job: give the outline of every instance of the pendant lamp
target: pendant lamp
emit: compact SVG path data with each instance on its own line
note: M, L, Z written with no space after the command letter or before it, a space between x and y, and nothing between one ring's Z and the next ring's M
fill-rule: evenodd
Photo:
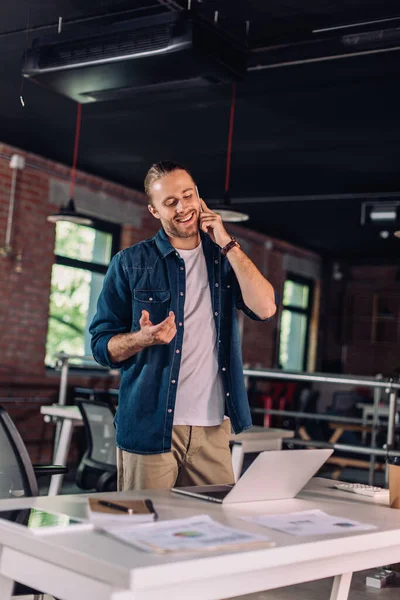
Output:
M72 170L71 170L70 193L70 198L66 206L61 207L58 213L47 216L47 221L54 223L61 221L65 221L77 224L89 226L93 225L93 221L91 218L76 211L75 203L73 198L76 175L76 168L80 133L82 105L78 102L77 109L77 113L75 137L73 160Z
M228 133L227 156L226 166L225 187L223 201L223 203L211 208L213 211L220 215L224 222L244 222L250 219L248 214L237 211L231 209L230 195L229 191L231 158L232 146L233 130L235 110L236 83L233 83L232 88L232 95L230 111L229 129Z

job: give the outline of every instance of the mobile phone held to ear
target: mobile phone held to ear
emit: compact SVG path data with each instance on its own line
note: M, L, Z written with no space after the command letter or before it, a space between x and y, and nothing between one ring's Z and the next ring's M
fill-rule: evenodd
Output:
M202 204L201 203L198 189L197 185L195 186L197 195L199 200L200 208L200 212L203 212Z

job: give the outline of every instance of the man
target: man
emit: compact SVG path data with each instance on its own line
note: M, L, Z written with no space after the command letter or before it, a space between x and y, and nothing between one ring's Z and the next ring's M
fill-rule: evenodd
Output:
M93 356L101 364L121 369L119 401L116 419L116 434L119 489L170 488L176 485L197 485L234 482L229 447L231 423L236 434L251 427L252 423L244 382L236 307L255 320L268 320L276 311L273 288L226 230L219 215L210 210L199 196L193 177L184 167L170 160L152 165L144 181L149 211L163 226L154 237L119 252L110 263L91 328Z

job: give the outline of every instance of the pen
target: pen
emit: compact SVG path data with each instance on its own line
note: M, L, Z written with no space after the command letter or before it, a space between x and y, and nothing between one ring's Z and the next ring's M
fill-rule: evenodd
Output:
M152 499L145 499L144 501L149 511L154 514L154 520L157 520L158 518L158 513L157 513L151 500Z
M111 502L102 500L98 500L99 505L114 509L129 514L133 514L133 509Z

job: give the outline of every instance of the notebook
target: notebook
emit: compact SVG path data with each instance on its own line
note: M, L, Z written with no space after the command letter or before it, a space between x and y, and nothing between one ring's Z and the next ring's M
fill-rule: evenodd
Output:
M172 488L172 492L191 496L201 499L226 504L234 503L272 500L293 498L306 484L327 460L334 450L328 449L307 449L303 450L266 451L259 454L255 460L235 484L229 485L219 485L180 487Z
M150 499L116 499L108 497L96 497L88 497L88 512L89 520L94 524L98 526L117 524L130 525L128 524L143 523L153 521L158 517Z

